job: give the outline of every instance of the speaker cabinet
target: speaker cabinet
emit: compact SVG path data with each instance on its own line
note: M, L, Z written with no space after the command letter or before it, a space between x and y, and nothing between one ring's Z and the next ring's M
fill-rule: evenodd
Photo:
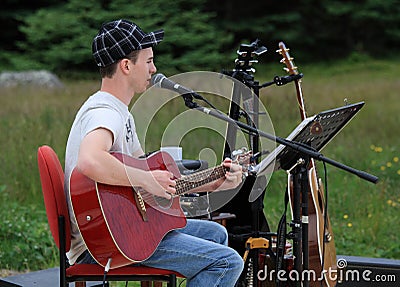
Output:
M342 267L338 269L338 280L337 287L395 287L400 286L400 260L396 260L375 258L370 258L338 255L337 258L338 267Z

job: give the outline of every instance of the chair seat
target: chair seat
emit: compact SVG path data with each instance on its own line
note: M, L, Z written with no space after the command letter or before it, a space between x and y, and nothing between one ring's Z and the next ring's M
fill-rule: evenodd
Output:
M179 273L169 270L155 268L143 266L125 266L127 267L122 267L108 270L110 271L106 274L109 276L118 275L133 275L131 274L140 275L169 275L173 274L179 277L185 277ZM66 269L66 273L67 277L74 276L82 276L80 275L89 276L96 276L104 274L104 267L96 264L76 264Z

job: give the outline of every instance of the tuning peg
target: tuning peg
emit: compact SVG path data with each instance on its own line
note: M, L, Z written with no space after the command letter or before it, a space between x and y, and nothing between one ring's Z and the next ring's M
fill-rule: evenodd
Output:
M237 59L235 59L235 64L240 66L244 66L245 65L245 61Z
M287 52L291 49L287 48L283 48L285 49L280 49L276 50L277 53L282 54L284 53L282 52Z

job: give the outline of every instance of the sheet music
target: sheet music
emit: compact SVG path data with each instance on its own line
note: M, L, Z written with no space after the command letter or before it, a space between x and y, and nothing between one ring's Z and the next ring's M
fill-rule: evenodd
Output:
M289 134L286 139L291 140L308 145L318 151L322 150L344 127L358 112L363 106L365 102L359 102L359 103L348 105L334 109L321 112L316 115L306 118ZM284 169L288 169L287 165L294 164L297 159L297 155L296 152L281 144L276 148L263 160L253 169L257 176L271 173L282 168Z
M275 160L280 153L285 149L285 146L281 144L270 153L269 153L267 157L258 164L254 169L257 175L261 175L270 173L280 169L280 167L279 163L276 163ZM292 141L294 137L300 133L300 132L307 124L315 119L315 116L311 117L309 117L303 120L286 138L287 139ZM262 174L258 173L262 172Z

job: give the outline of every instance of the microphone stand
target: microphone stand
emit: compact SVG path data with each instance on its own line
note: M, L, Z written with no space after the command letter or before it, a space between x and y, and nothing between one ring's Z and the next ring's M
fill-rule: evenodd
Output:
M246 178L239 193L222 210L235 210L237 220L230 223L227 227L231 241L230 245L240 253L243 253L243 258L246 265L245 269L236 286L258 286L259 279L257 275L260 264L266 264L266 257L261 257L258 246L263 246L268 243L266 238L270 239L276 235L270 231L268 221L263 212L264 207L263 200L265 192L265 178L252 175ZM252 65L258 62L255 57L265 52L267 49L258 45L258 40L249 45L242 44L238 52L238 58L235 62L235 69L231 71L223 71L222 73L238 80L233 82L233 88L229 113L229 118L236 120L245 115L247 124L256 127L259 125L259 92L261 88L274 84L275 82L267 83L261 86L254 78L253 74L255 71ZM235 147L238 127L235 123L228 123L227 128L224 152L224 157L231 157L231 148ZM259 163L259 157L264 151L259 152L260 136L256 133L248 133L249 143L251 151L253 155L250 162L255 163ZM242 202L255 192L260 195L254 200L248 203ZM254 92L250 96L242 89L243 84ZM243 104L243 110L239 105L242 100ZM273 252L269 252L270 257L274 257ZM250 213L244 212L249 209Z
M238 282L239 286L245 285L258 286L258 275L259 264L267 264L267 257L260 256L259 248L265 244L269 245L266 239L270 239L278 234L271 232L267 219L263 212L264 207L263 200L265 192L265 182L265 178L252 175L246 178L241 188L244 192L240 193L227 205L221 210L228 209L235 209L237 214L237 221L231 223L231 228L227 227L231 240L231 246L240 252L245 248L243 257L247 266L241 278ZM223 71L222 73L235 79L239 82L234 81L229 115L229 118L237 120L243 115L239 104L242 100L247 124L252 126L257 127L259 123L259 92L263 88L273 85L281 86L300 78L304 75L300 74L284 76L275 76L273 81L265 83L261 85L254 78L254 71L253 64L258 62L257 57L268 50L260 44L258 39L249 45L241 44L239 50L237 51L238 57L235 61L235 69L230 71ZM232 123L228 123L226 137L224 152L224 157L231 156L231 150L236 144L237 125ZM249 133L249 143L253 156L250 162L257 164L264 151L259 151L260 136L256 133ZM258 197L250 202L248 206L240 202L246 197L248 192L251 194L257 189ZM250 97L242 92L240 83L254 91ZM270 249L266 249L273 262L278 258ZM250 214L243 214L243 208L252 210ZM251 225L251 229L247 232L246 226L249 221ZM247 259L251 249L255 249L251 254L249 259ZM259 262L263 257L265 262ZM247 220L249 215L252 221ZM242 232L238 229L242 227ZM211 104L210 107L214 108Z

